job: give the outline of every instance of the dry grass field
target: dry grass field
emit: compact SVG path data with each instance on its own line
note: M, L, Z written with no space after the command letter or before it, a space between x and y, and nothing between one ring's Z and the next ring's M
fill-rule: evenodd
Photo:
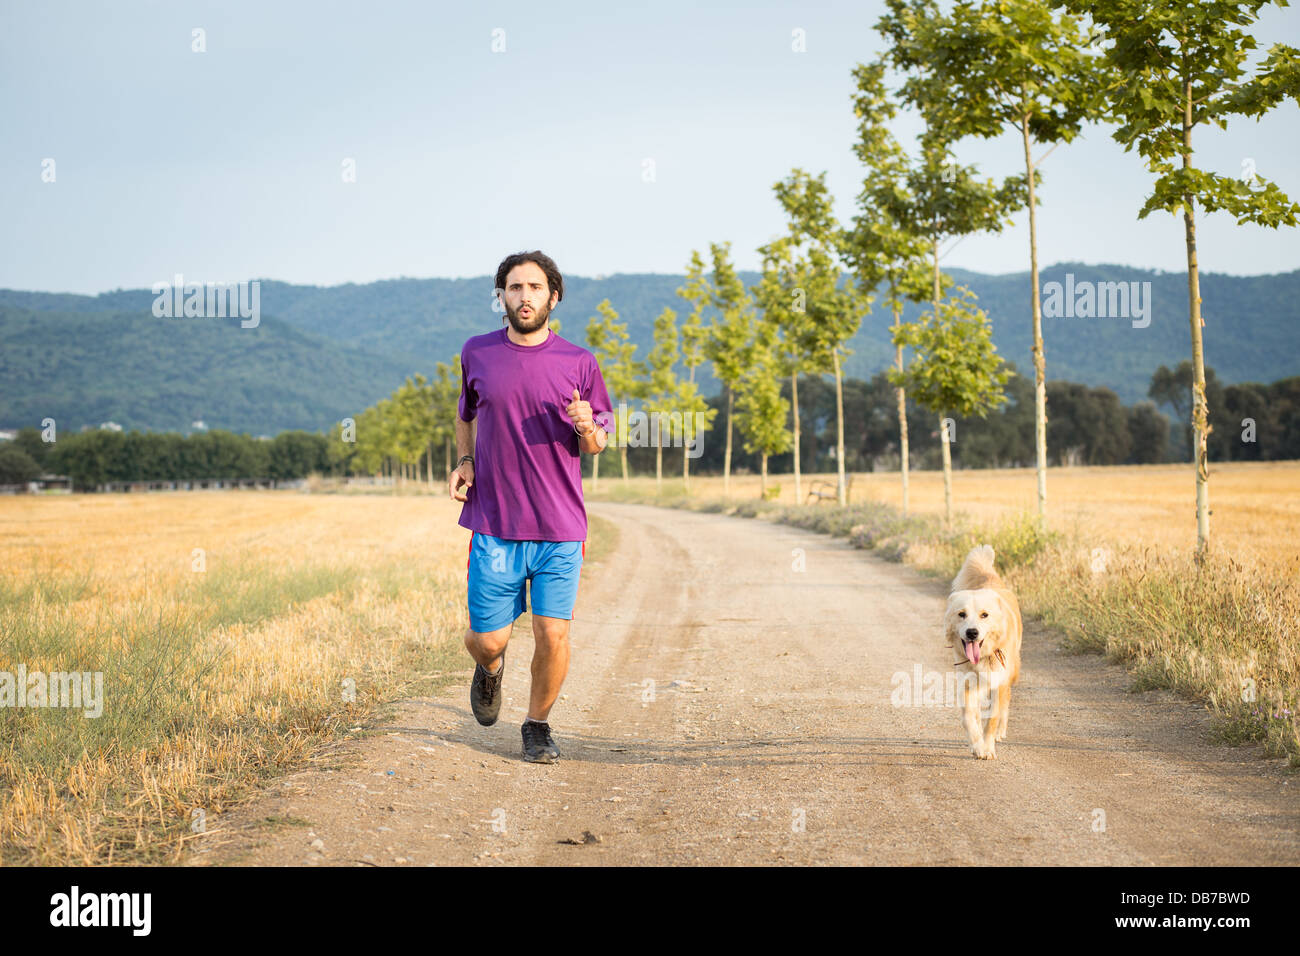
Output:
M1194 472L1189 464L1143 466L1054 468L1048 474L1049 528L1104 545L1153 546L1161 550L1191 550L1195 545ZM1210 477L1211 535L1215 546L1239 560L1258 558L1279 569L1291 569L1300 578L1300 462L1214 463ZM1036 483L1034 469L954 471L953 508L985 523L1036 510ZM880 501L901 508L901 482L898 472L855 473L850 503ZM943 478L939 471L912 471L909 479L912 511L943 514ZM721 498L723 478L710 476L691 478L691 497ZM758 475L732 476L730 498L757 499L759 492ZM769 487L779 486L778 504L795 505L793 475L769 476ZM615 496L623 494L621 478L606 468L599 477L598 492ZM635 477L628 484L635 495L654 495L654 477ZM683 493L679 471L665 476L662 493L669 496ZM812 480L835 481L834 474L803 475L805 500Z
M326 739L344 735L391 700L426 692L470 669L460 640L465 626L464 582L467 533L456 524L459 505L411 486L408 493L187 492L133 495L16 496L0 498L0 700L6 673L100 673L104 682L101 716L70 708L0 705L0 864L154 863L178 860L188 842L267 777L299 765ZM954 505L967 514L962 532L936 538L934 514L942 505L941 475L913 474L914 519L903 522L889 505L899 498L897 474L857 475L848 513L825 505L797 510L819 531L889 535L907 562L941 574L973 536L992 536L1028 611L1065 631L1079 646L1105 652L1130 666L1138 686L1169 686L1203 700L1224 717L1225 739L1263 741L1269 754L1300 754L1296 714L1300 669L1297 532L1300 528L1300 464L1216 466L1211 485L1216 561L1199 573L1192 569L1191 474L1187 467L1052 470L1049 488L1054 536L1038 541L1022 516L1033 504L1033 472L958 472ZM653 478L637 478L627 487L606 473L596 497L646 497L655 493ZM1089 548L1110 543L1116 551L1104 575L1088 569ZM588 559L613 546L612 531L593 519ZM721 478L695 478L691 504L721 495ZM732 500L757 500L757 476L735 478ZM794 503L790 476L777 476L782 501ZM1258 700L1243 701L1245 681L1258 688ZM665 504L681 485L664 482Z
M321 739L342 732L385 701L423 691L448 671L463 671L468 660L459 641L466 623L463 585L467 532L457 526L454 505L431 497L219 491L132 495L17 496L0 499L0 672L102 672L102 716L70 708L0 706L0 863L92 864L172 861L207 820L266 775L301 762Z

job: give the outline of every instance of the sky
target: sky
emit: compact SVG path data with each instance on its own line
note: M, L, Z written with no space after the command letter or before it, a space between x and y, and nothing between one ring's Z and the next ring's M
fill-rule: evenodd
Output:
M728 241L739 269L759 269L758 247L786 230L772 187L795 167L826 175L841 223L852 218L864 170L853 154L852 68L879 55L881 2L583 4L348 2L0 2L0 288L89 293L163 282L268 279L324 285L394 278L484 276L511 252L540 247L573 275L684 271L692 251ZM1127 152L1096 125L1041 165L1040 262L1110 263L1180 272L1187 268L1182 219L1163 212L1136 219L1154 178L1136 151ZM1225 175L1239 175L1245 161L1300 203L1300 108L1289 100L1265 117L1197 133L1197 162ZM1198 221L1199 260L1202 270L1248 276L1300 268L1300 233L1238 224L1225 212ZM999 274L1028 270L1027 212L1002 234L968 236L946 254L943 265ZM1023 171L1022 142L1013 134L994 141L964 140L956 155L996 178ZM1300 11L1268 6L1251 30L1263 51L1274 41L1300 46ZM909 147L922 124L904 115L895 130Z

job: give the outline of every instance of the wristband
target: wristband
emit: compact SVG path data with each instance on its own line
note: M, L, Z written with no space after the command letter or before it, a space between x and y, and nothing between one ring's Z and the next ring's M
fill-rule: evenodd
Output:
M465 455L458 460L456 464L456 468L459 468L462 463L469 461L472 465L474 462L474 458L470 455Z

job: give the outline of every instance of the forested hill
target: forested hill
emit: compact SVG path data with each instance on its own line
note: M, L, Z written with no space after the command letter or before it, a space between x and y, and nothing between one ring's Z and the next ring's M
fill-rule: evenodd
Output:
M470 335L500 327L503 317L491 309L492 278L470 279L399 279L329 287L301 286L263 279L259 327L242 329L238 320L154 318L150 290L123 290L91 296L0 290L0 429L35 424L47 416L72 429L111 420L128 428L188 431L191 423L268 435L287 428L320 429L385 397L409 374L431 375L437 360L447 361ZM1041 282L1082 283L1150 282L1150 325L1134 327L1135 318L1044 316L1048 377L1110 388L1127 404L1144 397L1153 369L1189 357L1186 274L1065 263L1043 269ZM1300 373L1300 275L1300 270L1278 275L1243 277L1201 274L1206 359L1224 383L1267 382ZM565 300L556 311L564 337L585 344L585 325L602 299L609 299L646 355L655 317L668 305L683 319L690 305L674 294L684 277L664 274L620 274L601 278L567 277ZM991 318L999 351L1027 373L1030 369L1031 305L1028 273L992 276L952 269L947 273L972 289ZM852 343L845 374L866 379L892 361L888 314L878 302ZM704 391L718 390L705 364ZM908 305L904 318L916 319L923 306ZM757 273L740 273L747 286L757 282Z

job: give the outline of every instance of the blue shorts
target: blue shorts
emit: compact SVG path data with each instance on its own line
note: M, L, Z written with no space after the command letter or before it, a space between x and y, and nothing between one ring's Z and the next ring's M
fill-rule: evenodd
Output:
M585 541L564 542L512 540L499 538L480 532L471 532L467 565L468 603L471 631L482 633L497 630L510 624L526 610L525 590L531 580L531 611L535 615L572 620L579 584L579 574L585 555Z

